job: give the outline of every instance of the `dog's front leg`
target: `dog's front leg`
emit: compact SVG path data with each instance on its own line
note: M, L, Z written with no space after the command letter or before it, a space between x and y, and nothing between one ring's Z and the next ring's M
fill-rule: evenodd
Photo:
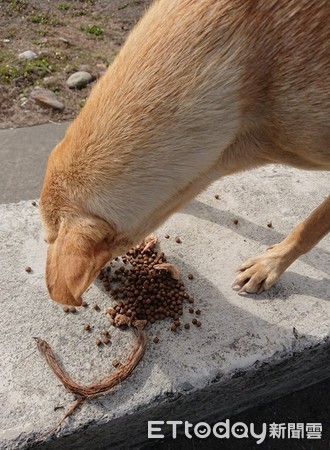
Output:
M270 288L278 279L285 270L299 257L313 248L326 234L330 232L330 197L329 195L319 207L314 210L306 220L297 225L287 238L281 242L268 248L266 253L253 258L249 259L237 270L238 274L232 286L236 286L240 287L239 292L255 293L259 293Z

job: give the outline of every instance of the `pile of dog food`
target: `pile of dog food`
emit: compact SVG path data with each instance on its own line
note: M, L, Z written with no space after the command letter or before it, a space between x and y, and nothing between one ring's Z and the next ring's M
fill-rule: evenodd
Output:
M171 330L175 332L179 327L190 328L191 322L182 323L184 301L189 302L189 313L198 315L202 312L194 307L194 299L187 293L183 282L176 267L168 262L163 252L155 251L156 239L152 238L145 244L129 250L127 254L102 270L99 276L105 288L117 302L115 306L106 310L112 324L116 326L124 315L127 319L127 325L137 320L143 320L151 324L167 318L171 319ZM200 320L195 317L190 321L198 327L202 326ZM193 279L193 274L188 274L188 279Z

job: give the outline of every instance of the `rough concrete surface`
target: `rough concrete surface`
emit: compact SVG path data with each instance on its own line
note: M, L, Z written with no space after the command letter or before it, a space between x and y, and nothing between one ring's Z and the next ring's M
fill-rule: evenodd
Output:
M330 238L325 238L317 247L292 265L277 284L270 291L260 295L243 296L231 289L235 269L245 259L265 250L266 246L282 239L298 221L304 217L325 198L329 184L329 173L300 171L281 167L269 167L229 177L214 184L183 210L171 217L157 233L161 248L172 262L180 269L188 290L202 311L202 327L172 333L166 320L147 327L149 342L145 357L132 376L115 389L113 393L84 404L63 426L46 448L111 448L136 447L147 441L147 419L164 419L199 420L214 417L221 418L238 412L266 399L271 399L326 378L330 369L329 346L330 298ZM112 345L99 350L94 341L109 324L102 311L113 302L97 280L83 297L90 305L96 301L102 309L98 313L90 307L75 314L65 314L60 306L49 300L44 280L45 246L37 208L29 201L0 206L1 309L0 423L0 449L27 448L58 421L73 400L47 366L37 351L33 336L38 336L49 342L69 373L75 380L86 383L103 377L112 368L111 359L123 360L133 342L132 332L111 329ZM91 335L83 331L85 321L94 325ZM161 342L154 344L151 338L157 333ZM174 236L180 236L182 244L175 243ZM24 271L25 266L31 266L32 274ZM186 279L189 272L194 274L194 280ZM185 310L184 319L191 319L191 315ZM221 196L218 201L214 196L217 192ZM274 228L266 227L271 220ZM171 239L163 239L166 232Z

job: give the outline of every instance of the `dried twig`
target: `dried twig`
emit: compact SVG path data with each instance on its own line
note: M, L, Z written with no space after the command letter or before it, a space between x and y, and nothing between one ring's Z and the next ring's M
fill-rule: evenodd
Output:
M95 398L105 394L132 374L133 371L143 357L145 350L147 341L144 329L146 322L141 320L136 320L131 324L134 329L137 341L127 359L125 363L121 364L120 368L106 376L103 380L84 386L74 381L66 372L62 367L56 358L49 344L40 338L36 337L37 347L49 366L65 387L69 391L78 396L78 397L65 414L59 423L38 441L38 443L43 442L48 435L54 432L61 426L65 419L71 415L77 407L81 405L85 400Z

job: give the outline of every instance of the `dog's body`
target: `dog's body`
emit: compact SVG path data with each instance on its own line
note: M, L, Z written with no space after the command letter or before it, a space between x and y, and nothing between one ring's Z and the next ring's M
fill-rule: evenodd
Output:
M305 169L330 170L330 58L329 53L330 31L330 5L328 0L158 0L149 10L133 31L112 65L93 90L85 106L49 159L40 205L42 217L49 244L46 273L47 283L52 298L63 303L80 304L82 294L106 262L140 241L173 213L219 177L270 163L279 163ZM286 239L263 255L248 261L241 269L236 283L249 293L269 288L293 261L312 247L330 230L330 196L321 206Z

